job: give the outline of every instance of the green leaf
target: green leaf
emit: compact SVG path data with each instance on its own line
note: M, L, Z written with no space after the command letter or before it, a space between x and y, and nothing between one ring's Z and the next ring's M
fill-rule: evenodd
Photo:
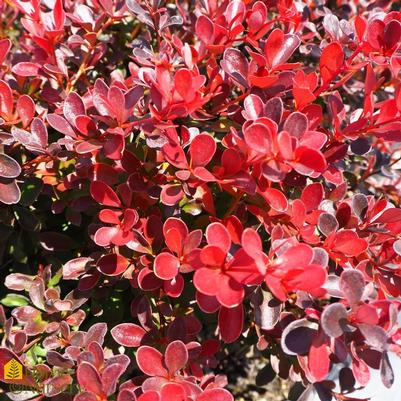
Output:
M0 300L0 303L8 307L16 307L29 305L29 299L26 297L22 295L13 293L9 293L11 294L5 295L7 296Z
M202 208L201 204L200 204L195 201L190 201L182 207L182 209L184 212L189 214L193 216L196 216L202 213Z
M43 181L37 178L33 177L28 179L27 179L22 186L21 191L21 198L19 203L24 206L29 206L33 204L34 203L41 192L43 188Z
M49 287L53 287L57 286L60 281L60 280L62 277L62 272L58 272L50 279L48 285Z

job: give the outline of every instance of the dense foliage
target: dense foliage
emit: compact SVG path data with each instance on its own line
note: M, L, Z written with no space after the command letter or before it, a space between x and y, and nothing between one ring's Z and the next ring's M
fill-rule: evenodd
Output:
M401 3L389 0L176 0L0 0L0 191L1 323L0 372L3 390L12 400L95 401L231 401L223 362L235 348L258 355L265 366L257 375L260 386L278 376L296 383L288 398L306 401L317 393L321 400L351 400L353 390L367 385L372 369L379 369L384 386L391 387L394 377L388 353L401 354L401 328L398 324L401 284ZM13 358L25 367L22 380L6 376L5 364Z

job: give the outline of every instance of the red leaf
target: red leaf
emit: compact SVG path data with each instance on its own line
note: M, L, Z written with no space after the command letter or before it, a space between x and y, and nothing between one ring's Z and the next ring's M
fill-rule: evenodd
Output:
M160 194L160 199L163 204L169 206L173 206L180 202L184 195L181 185L172 184L170 185L164 185Z
M184 279L183 279L181 274L178 274L175 278L169 281L164 281L163 286L163 288L167 295L171 297L176 298L180 296L184 288Z
M264 49L269 68L274 68L286 62L291 56L296 49L300 44L300 40L298 36L291 34L284 34L281 30L277 28L271 32L265 44L265 48Z
M259 236L255 230L251 228L248 228L243 231L241 240L243 248L248 254L252 257L256 255L261 252L262 252L262 242Z
M384 35L385 23L382 21L377 19L372 21L371 21L368 26L367 33L367 40L370 45L373 48L377 50L381 49L383 43Z
M267 188L266 190L261 193L261 194L265 199L270 207L277 211L282 212L286 211L288 207L288 202L285 196L280 190L273 188Z
M69 386L72 384L73 380L70 374L61 374L57 376L46 380L46 384L44 390L44 395L46 395L46 397L53 397L61 393L63 393L67 391Z
M382 381L385 386L385 387L389 388L393 385L394 381L395 375L388 356L388 353L383 353L381 358L380 365L380 373Z
M245 296L245 292L242 285L228 275L220 275L218 285L218 290L216 294L216 297L220 304L228 308L232 308L237 306L241 304Z
M109 104L113 112L115 117L120 124L125 121L125 115L124 111L125 101L124 95L121 89L115 86L113 86L109 89L108 94L108 98Z
M219 289L220 283L220 274L217 270L206 268L201 268L197 270L196 269L193 280L195 286L198 291L205 295L210 296L216 296Z
M136 360L138 365L142 372L149 376L154 376L167 377L168 373L166 369L164 368L163 363L163 356L160 352L153 348L148 346L141 346L138 350L136 356Z
M184 100L188 101L188 102L192 100L194 96L194 91L192 88L192 76L191 72L187 69L180 69L175 73L174 80L175 89Z
M216 143L214 139L211 135L207 134L200 134L195 137L191 143L189 151L191 156L192 167L206 166L210 162L213 157L216 150Z
M95 137L97 133L97 129L96 125L93 120L89 117L85 115L80 115L76 117L75 122L75 126L82 135L86 137Z
M106 12L111 16L113 15L113 1L111 0L99 0L100 3Z
M56 130L57 131L73 138L77 137L73 129L66 119L65 120L62 116L55 114L48 114L46 118L50 126Z
M280 262L284 264L285 263L287 268L291 269L292 268L298 268L301 260L303 265L309 265L312 261L314 256L313 249L309 245L305 244L297 244L299 245L292 246L281 255L280 256Z
M188 399L184 388L181 384L177 383L174 383L170 382L171 383L167 383L162 387L161 392L161 399L164 401L187 401Z
M11 119L11 118L13 111L13 97L11 89L9 85L5 82L1 80L0 81L0 116L2 115Z
M308 366L311 374L316 382L319 382L325 380L329 372L330 366L330 349L327 344L322 333L320 336L316 337L312 343L309 353L308 358Z
M171 217L167 219L163 226L163 233L165 238L166 244L169 248L169 249L178 254L182 252L183 243L188 234L188 229L185 223L181 219Z
M195 28L198 38L207 44L212 43L214 39L214 25L212 21L206 16L204 15L200 15L197 19Z
M100 227L96 232L94 236L94 241L97 245L105 247L111 245L109 244L114 243L113 239L117 238L118 234L120 233L120 229L117 227Z
M401 37L401 24L398 20L394 19L387 23L384 29L384 35L383 40L385 49L389 51L393 51L395 47L399 44Z
M126 347L140 347L142 339L146 334L145 330L141 327L135 324L129 323L122 323L112 328L111 333L112 337L117 343Z
M171 143L164 145L162 149L163 154L167 161L173 165L178 168L185 169L189 168L188 167L186 156L183 150L179 144L169 144Z
M0 40L0 65L3 64L4 61L11 47L11 41L8 39L4 39Z
M210 400L217 401L234 401L234 399L232 395L226 390L221 388L211 388L213 389L208 389L206 390L200 395L196 398L196 401L212 401Z
M335 236L334 243L332 249L333 251L341 253L349 257L358 256L368 248L368 244L365 239L360 239L355 231L349 230L343 230L338 232Z
M117 195L111 187L101 181L93 181L90 186L90 192L94 200L100 204L106 206L117 207L121 207L121 202Z
M247 127L244 132L244 138L247 145L252 149L258 152L264 154L269 155L271 151L274 132L270 128L265 125L259 123L255 123Z
M211 296L205 295L199 291L197 291L196 294L196 300L200 309L206 313L213 313L220 309L220 305L215 296Z
M401 221L401 209L395 208L389 208L384 211L378 218L373 220L374 223L383 223L381 224L393 223Z
M118 176L116 169L111 166L107 164L101 163L97 163L92 166L88 172L88 177L90 181L101 181L109 185L115 185L119 181Z
M327 166L327 162L322 153L316 150L301 146L297 148L294 154L295 161L294 166L295 170L301 174L308 175L314 172L322 173L326 170Z
M103 394L101 379L99 374L93 365L87 362L82 362L77 369L77 377L79 384L83 390L93 393L100 396L104 396L104 392Z
M56 30L59 30L63 29L65 21L65 13L63 7L63 1L61 0L56 0L55 5L54 3L53 15L54 23Z
M337 76L344 63L345 56L341 44L337 42L333 42L328 45L324 48L320 58L320 68L323 84L328 83Z
M352 365L351 367L355 378L361 386L365 386L369 383L370 379L370 371L368 366L363 360L359 359L353 359L352 361Z
M263 110L264 106L262 101L259 96L251 94L245 98L244 103L245 112L244 117L246 118L255 120L263 114Z
M324 191L323 187L321 183L314 183L309 185L304 188L301 195L301 199L305 206L306 206L306 210L310 212L311 211L317 210L324 197Z
M312 293L319 289L323 286L325 282L327 277L327 273L325 268L319 265L311 264L306 266L305 266L300 270L296 269L289 272L286 276L285 280L287 285L289 286L290 290L300 290Z
M164 280L170 280L174 278L178 273L180 265L180 261L175 256L167 252L163 252L156 256L154 263L154 269L156 276Z
M227 343L232 343L239 338L242 332L243 326L244 313L242 304L234 308L229 308L221 307L218 318L220 334L223 340Z
M117 398L117 401L137 401L137 396L136 398L134 390L128 389L129 388L124 388L119 390ZM157 396L156 401L159 401L159 398L158 393L155 392L156 396ZM152 400L147 400L150 401Z
M35 114L35 105L32 99L27 95L23 95L21 96L20 96L17 102L16 109L21 120L24 128L28 126Z
M118 380L124 372L126 368L123 364L117 363L112 363L104 368L102 375L102 386L104 393L108 396L112 395L116 390ZM128 362L129 364L129 359L127 356Z
M225 226L220 223L217 222L209 224L207 228L205 234L207 241L209 245L213 245L219 248L226 254L227 254L231 246L231 238L229 233Z
M389 336L385 330L382 327L373 325L363 324L359 324L358 327L362 334L365 338L366 343L371 347L381 352L387 350L388 346L387 341L388 343Z
M106 334L107 330L107 324L102 322L98 323L96 323L91 326L85 335L84 342L84 346L86 347L93 342L95 342L99 344L99 345L103 344L104 338Z
M147 391L141 395L138 399L138 401L160 401L160 397L158 392L151 390L152 391ZM118 401L120 401L119 399Z
M184 368L187 363L188 359L188 351L185 345L182 341L174 341L167 346L165 353L165 364L169 371L170 375L173 375L180 370Z

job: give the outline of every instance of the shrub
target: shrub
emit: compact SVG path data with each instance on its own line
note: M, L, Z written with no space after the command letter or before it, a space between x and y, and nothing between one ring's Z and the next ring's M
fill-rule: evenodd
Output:
M0 353L0 375L4 390L12 400L137 401L232 401L234 396L226 389L224 361L238 347L262 359L257 381L262 386L276 375L295 383L289 398L307 400L316 394L323 400L346 400L353 390L369 383L371 369L379 369L384 386L391 387L394 377L388 353L401 353L401 332L397 319L400 307L401 273L400 145L401 141L401 13L398 1L373 1L221 0L217 1L109 0L7 0L0 5L0 141L0 213L2 290L0 315L3 337ZM7 363L14 358L12 374L7 374ZM17 379L19 363L23 366L23 379Z

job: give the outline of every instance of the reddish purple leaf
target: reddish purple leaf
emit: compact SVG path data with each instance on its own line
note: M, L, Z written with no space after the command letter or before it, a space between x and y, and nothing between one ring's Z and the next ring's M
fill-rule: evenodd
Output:
M308 353L311 347L311 346L317 335L317 324L311 322L306 319L300 319L292 322L286 326L282 334L281 339L281 345L284 352L290 355L303 355Z
M359 324L358 327L362 334L365 338L367 344L371 347L379 351L383 351L387 350L388 346L387 342L389 337L386 331L382 327L373 325L363 324Z
M345 308L341 303L335 303L330 305L325 308L322 314L321 319L322 326L327 335L334 337L338 337L342 335L343 331L344 323L347 323L348 317L347 312Z
M248 68L249 68L247 60L242 51L232 48L230 48L225 50L221 64L225 72L228 74L241 85L248 88L248 80L247 82L248 74Z
M66 98L64 102L63 111L65 117L68 122L73 126L75 125L75 121L78 116L86 114L85 106L80 96L75 92L70 92Z
M102 273L109 276L116 276L122 274L127 269L129 265L129 261L123 256L119 254L109 254L103 256L98 260L97 265L98 270Z
M339 285L342 292L343 292L349 303L352 306L358 303L361 299L364 291L365 285L365 281L363 273L359 270L348 268L342 272L340 279Z
M41 66L39 64L31 62L21 62L13 66L12 71L14 73L17 75L25 77L34 77L38 75Z
M12 158L9 156L5 154L1 153L0 156L0 177L9 178L15 178L19 176L21 172L21 168L19 164Z

